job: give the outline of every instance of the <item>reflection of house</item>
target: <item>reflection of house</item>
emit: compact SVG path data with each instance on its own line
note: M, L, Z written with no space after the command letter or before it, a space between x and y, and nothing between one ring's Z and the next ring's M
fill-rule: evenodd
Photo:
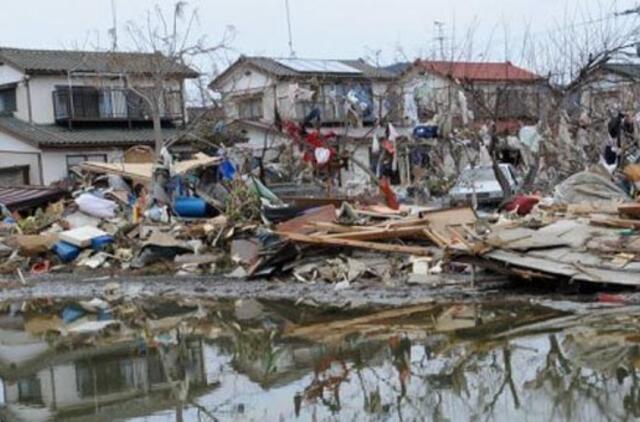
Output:
M168 382L158 349L148 349L140 343L131 342L98 349L86 349L57 354L43 341L37 340L23 332L3 333L3 339L5 334L16 337L13 347L4 342L1 352L4 395L4 408L1 413L7 420L28 421L48 420L53 417L99 420L103 416L107 421L117 417L129 417L142 415L169 408L172 402L168 395L171 387ZM207 386L203 356L203 345L199 339L188 342L188 360L184 369L189 372L193 390ZM137 405L126 406L122 404L144 396L148 397Z
M484 121L495 118L500 121L519 120L527 122L535 122L538 118L542 90L544 80L536 74L507 62L495 63L453 62L419 60L412 64L395 68L399 72L401 90L404 96L404 122L410 125L420 121L426 121L437 115L453 115L455 125L462 123L467 119L471 121ZM464 110L468 111L465 116Z
M175 127L184 123L185 117L183 96L185 79L196 77L198 73L159 54L32 50L0 48L0 168L15 167L16 176L25 184L48 184L68 176L68 168L84 161L113 161L121 159L123 149L138 144L153 145L152 117L149 104L138 93L148 96L154 85L152 77L161 71L167 75L162 102L161 120L166 129L164 137L173 136Z

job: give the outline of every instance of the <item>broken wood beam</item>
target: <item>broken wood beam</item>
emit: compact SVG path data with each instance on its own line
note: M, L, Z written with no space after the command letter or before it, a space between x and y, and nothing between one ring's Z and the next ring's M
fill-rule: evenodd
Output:
M409 227L407 228L382 229L363 231L354 231L323 236L325 238L341 239L360 240L368 241L379 240L386 240L404 238L424 237L423 228L421 227Z
M329 238L326 236L311 236L302 234L282 232L275 233L291 241L312 244L348 247L394 253L404 253L417 256L432 257L430 252L426 247L398 245L374 242L356 240Z
M329 222L319 221L308 222L307 226L312 227L334 233L348 233L366 231L372 231L377 229L375 227L353 226L348 226Z
M627 203L618 205L618 212L621 216L622 215L635 218L639 218L640 216L640 202L635 202L637 203Z
M640 220L627 219L615 218L603 218L595 217L590 220L591 225L610 227L618 228L635 229L640 229Z

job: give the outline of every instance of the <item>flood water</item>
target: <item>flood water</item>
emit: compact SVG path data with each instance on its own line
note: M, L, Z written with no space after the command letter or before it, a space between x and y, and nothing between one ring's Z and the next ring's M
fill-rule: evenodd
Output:
M533 420L632 420L640 416L640 381L637 370L640 363L640 307L569 305L558 303L499 302L467 304L439 304L363 312L343 312L252 301L218 303L191 301L169 302L122 301L110 304L44 301L4 304L0 318L1 419L9 421L192 421L369 420L498 421Z

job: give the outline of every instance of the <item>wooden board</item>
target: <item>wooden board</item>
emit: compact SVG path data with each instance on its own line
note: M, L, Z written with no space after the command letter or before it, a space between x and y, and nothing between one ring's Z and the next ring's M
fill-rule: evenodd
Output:
M323 236L325 238L341 239L360 240L368 241L379 240L384 240L421 237L424 238L423 227L407 227L405 228L395 228L361 231L363 230L334 234Z
M396 245L383 243L344 239L327 238L326 236L310 236L302 234L294 233L279 232L278 234L292 241L311 244L348 247L394 253L402 253L419 256L429 257L432 255L426 247L414 246Z
M336 208L332 205L329 205L310 210L302 215L286 221L277 225L276 228L278 232L289 233L308 234L313 232L317 229L309 225L312 223L321 222L335 223L336 219Z

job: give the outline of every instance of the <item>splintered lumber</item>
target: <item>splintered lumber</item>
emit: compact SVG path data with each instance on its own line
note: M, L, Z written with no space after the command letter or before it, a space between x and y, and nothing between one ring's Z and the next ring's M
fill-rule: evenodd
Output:
M423 229L423 232L428 239L432 241L435 245L442 249L446 249L449 245L446 241L445 239L444 239L433 231L432 231L428 229Z
M307 224L309 227L313 227L317 229L332 233L348 233L364 231L369 231L376 230L376 227L354 226L350 226L327 222L318 221L314 221Z
M636 220L615 218L606 218L594 217L590 220L592 225L600 226L617 228L636 229L640 229L640 220Z
M313 209L299 216L279 224L276 227L279 232L306 234L308 234L316 230L312 227L308 227L310 223L320 221L334 223L336 219L336 208L332 205L328 205L319 208Z
M622 204L618 205L618 214L626 216L636 218L640 218L640 202L635 202L637 203L630 203Z
M423 228L421 227L408 227L406 228L395 228L360 231L354 231L323 236L323 238L341 239L360 240L368 241L379 240L385 240L403 238L424 237Z
M81 169L91 173L120 175L121 176L130 178L134 180L147 183L151 181L154 163L114 163L92 162L85 162L80 165ZM185 174L190 171L198 168L218 165L223 159L219 157L212 157L202 153L196 153L193 159L178 162L174 163L173 172L176 174Z
M417 256L429 257L432 255L427 248L415 246L396 245L383 243L345 239L328 238L327 236L312 236L295 233L278 232L276 233L292 241L304 243L331 246L338 246L380 251L382 252L399 253L404 253Z

